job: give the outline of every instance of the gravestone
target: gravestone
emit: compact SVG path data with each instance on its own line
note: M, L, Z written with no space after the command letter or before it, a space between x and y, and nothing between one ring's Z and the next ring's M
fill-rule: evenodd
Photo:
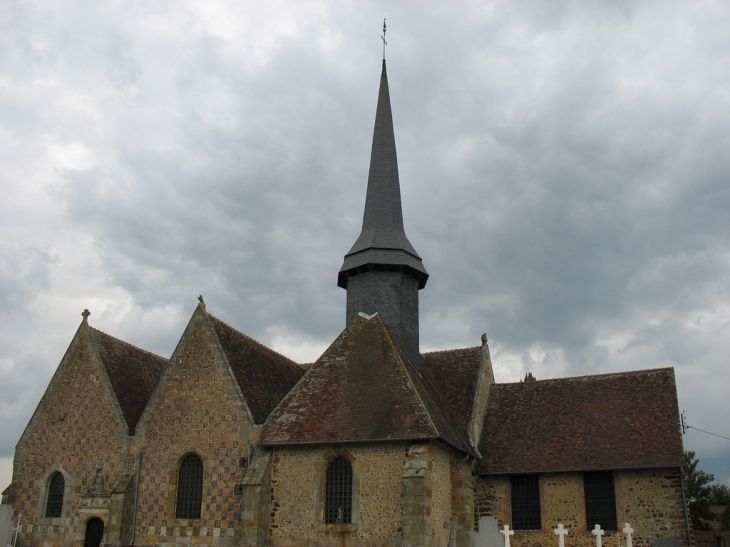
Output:
M558 547L565 547L565 535L568 535L569 531L564 526L562 523L559 523L555 529L553 530L554 534L558 535Z
M2 504L0 507L0 547L4 547L10 544L14 523L13 519L14 513L14 507L9 504Z
M504 539L499 530L498 523L495 517L491 516L480 516L478 524L478 532L474 532L474 547L503 547Z
M658 538L651 542L650 547L681 547L680 539L676 538Z

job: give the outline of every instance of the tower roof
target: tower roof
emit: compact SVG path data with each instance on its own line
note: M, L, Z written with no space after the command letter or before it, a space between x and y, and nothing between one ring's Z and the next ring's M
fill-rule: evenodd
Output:
M373 138L365 208L361 234L345 257L338 280L338 285L346 289L348 277L345 273L370 265L405 267L419 280L419 288L425 286L428 275L418 254L408 239L404 230L394 132L385 60L383 62Z

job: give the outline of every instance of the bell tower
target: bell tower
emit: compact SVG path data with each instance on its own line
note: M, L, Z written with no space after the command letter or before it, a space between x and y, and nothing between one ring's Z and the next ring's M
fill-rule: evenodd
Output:
M358 313L379 314L396 342L415 367L419 369L419 324L418 291L425 286L428 276L421 259L406 236L404 229L393 124L385 60L383 60L372 147L362 231L355 243L346 255L338 277L338 286L347 290L346 321L348 325Z

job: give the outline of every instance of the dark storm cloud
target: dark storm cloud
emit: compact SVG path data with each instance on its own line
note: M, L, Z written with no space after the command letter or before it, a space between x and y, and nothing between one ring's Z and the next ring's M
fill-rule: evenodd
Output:
M46 378L16 379L0 396L15 424L24 424L71 336L53 321L72 321L59 312L93 305L91 323L146 348L169 356L201 292L213 313L268 345L284 335L321 349L344 327L344 291L334 286L343 255L359 234L380 65L379 17L388 16L388 64L407 233L432 275L421 299L422 344L427 349L472 345L488 330L499 381L514 381L530 369L545 377L675 365L680 383L680 404L710 428L722 428L723 397L707 387L708 378L727 380L728 280L730 186L727 58L730 14L722 4L541 3L315 4L308 10L284 3L253 9L246 5L118 7L78 3L56 10L33 4L15 5L4 21L1 65L8 82L0 91L6 171L4 179L20 230L13 245L3 242L0 294L28 303L36 293L50 303L26 305L28 333L41 324L56 345L31 356L17 348L39 343L38 334L21 334L7 307L0 316L18 346L2 355L2 378L16 377L18 368L46 369ZM728 449L699 439L695 447L713 463ZM13 439L1 439L0 452L9 453ZM35 223L20 222L26 211L35 211ZM730 479L730 470L717 464L718 474ZM28 198L22 180L35 192Z

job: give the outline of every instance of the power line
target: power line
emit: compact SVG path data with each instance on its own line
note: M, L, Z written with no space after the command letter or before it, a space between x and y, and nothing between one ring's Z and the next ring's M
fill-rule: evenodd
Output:
M688 429L694 429L701 432L727 440L730 440L730 438L722 435L707 431L701 429L687 424L684 411L682 411L680 415L680 425L683 436Z
M693 426L689 425L685 425L686 430L687 429L694 429L698 431L700 431L707 434L722 438L730 441L730 438L718 434L703 430Z

